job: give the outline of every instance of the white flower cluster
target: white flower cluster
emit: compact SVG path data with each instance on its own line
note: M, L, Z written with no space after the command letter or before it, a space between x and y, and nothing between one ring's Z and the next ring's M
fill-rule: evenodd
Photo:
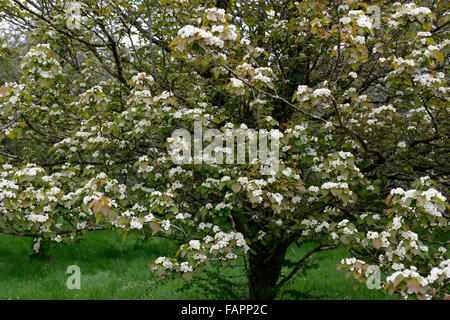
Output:
M444 73L440 72L432 73L434 74L427 73L414 75L414 81L419 84L426 87L439 86L443 86L445 83L445 77Z
M49 44L39 44L35 47L32 47L25 56L21 64L20 63L20 68L24 69L28 69L32 74L38 74L40 77L48 79L54 78L55 75L61 74L62 70L60 65L58 61L53 57L51 55L52 52Z
M360 15L358 15L356 22L359 27L363 28L372 29L372 23L371 18L366 15L362 14Z
M442 216L441 210L444 210L433 200L436 199L442 203L448 200L440 192L433 188L423 191L412 189L406 191L401 188L391 189L390 195L394 196L398 195L403 197L400 200L402 205L409 209L408 203L409 204L411 200L418 200L420 197L420 201L417 202L419 206L423 208L425 212L433 216L438 217Z
M315 89L313 92L313 96L316 97L327 97L331 96L331 90L330 90L326 88L318 88L320 89Z
M304 93L308 92L308 86L306 85L299 85L297 89L297 94L299 95L306 94Z
M395 283L396 279L400 276L407 279L416 279L419 281L420 285L424 287L432 284L436 281L441 277L444 277L444 280L448 281L450 278L450 260L445 260L440 263L439 267L432 268L428 276L423 276L418 272L416 267L412 266L407 269L397 271L387 277L386 280L389 283ZM407 294L412 294L412 291L408 290Z
M214 8L209 8L205 10L206 12L206 17L209 21L214 22L226 23L226 16L225 11L224 9Z
M154 80L152 76L147 74L143 72L137 74L131 78L130 83L133 87L137 86L141 86L146 84L146 82L154 82Z
M242 88L244 87L244 83L239 79L235 78L232 78L230 79L232 87L237 88Z
M398 8L396 13L391 17L394 19L398 19L406 15L408 16L412 16L427 15L431 13L430 9L426 7L420 7L413 3L408 3Z
M300 224L306 226L306 229L302 231L302 236L308 236L313 235L312 232L313 230L315 234L321 233L322 231L327 232L329 231L330 224L326 221L324 221L320 222L313 218L309 219L303 219Z
M254 71L255 73L252 78L252 81L260 81L266 84L272 85L272 78L266 75L269 74L269 75L273 74L273 72L271 68L262 67L260 68L255 68Z
M325 97L325 98L333 96L332 95L332 93L330 89L326 88L318 88L313 90L306 85L299 85L296 91L297 99L302 102L307 101L312 97L310 96L317 98Z
M31 213L26 216L26 219L36 223L42 223L48 220L49 217L48 214L43 215Z
M356 23L359 27L363 28L372 29L372 22L370 17L366 15L363 11L359 10L351 10L348 12L348 16L343 16L345 17L340 18L340 22L345 25L350 23L352 20L356 19Z
M204 39L206 44L212 46L216 46L220 48L223 48L224 44L223 40L218 37L213 35L213 33L204 29L192 26L193 25L186 25L178 31L178 36L183 39L187 39L193 37L193 36L197 36L203 39Z
M368 115L369 119L370 118L385 111L391 111L395 113L397 112L395 108L391 105L383 105L383 106L373 109L372 110Z
M325 189L325 190L334 188L341 189L348 189L349 187L347 183L343 183L339 182L338 183L334 182L327 182L322 184L321 189Z

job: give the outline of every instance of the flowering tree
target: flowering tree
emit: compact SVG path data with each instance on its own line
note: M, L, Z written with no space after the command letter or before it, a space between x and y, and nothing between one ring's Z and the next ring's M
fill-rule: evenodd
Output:
M20 64L23 73L19 83L6 83L0 88L1 149L0 232L35 238L33 249L37 251L56 243L73 241L86 231L110 227L125 235L131 231L146 236L163 236L181 243L179 252L173 257L160 257L150 264L156 275L179 273L187 280L213 262L227 264L243 254L251 299L272 299L315 252L345 246L354 256L338 265L363 282L380 272L388 277L377 285L404 298L442 298L449 293L450 265L447 251L449 216L445 193L448 189L448 88L446 84L448 55L448 13L443 1L423 1L419 3L380 1L376 9L358 1L234 1L98 1L82 0L74 6L62 1L11 1L1 2L2 18L30 30L36 42ZM251 161L251 150L245 151L249 162L236 163L239 151L217 137L229 137L232 142L240 131L250 146L258 131L259 146L266 137L280 142L270 151L277 156L277 170L264 161ZM290 268L282 273L288 246L314 240L317 245ZM171 134L178 129L201 135L206 148L198 147L200 140Z

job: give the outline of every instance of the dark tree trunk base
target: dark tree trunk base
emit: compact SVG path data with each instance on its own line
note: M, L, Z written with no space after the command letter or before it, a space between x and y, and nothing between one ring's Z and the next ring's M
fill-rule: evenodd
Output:
M250 296L251 300L273 300L278 293L279 289L276 285L280 276L288 245L279 245L275 251L275 254L269 258L268 256L261 253L257 255L250 254L249 260L250 272L249 276Z
M29 256L29 259L33 259L50 260L54 260L54 258L46 254L45 254L34 253Z

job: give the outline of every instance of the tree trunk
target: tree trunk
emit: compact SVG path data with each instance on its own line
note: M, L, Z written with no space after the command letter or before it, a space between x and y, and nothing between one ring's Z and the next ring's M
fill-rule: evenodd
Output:
M36 252L33 247L35 242L38 240L35 238L34 237L31 247L31 252L32 252L29 257L31 259L38 259L53 260L51 259L53 258L48 255L50 248L50 241L46 240L41 240L39 250Z
M250 298L253 300L273 300L276 296L279 290L276 285L280 276L287 249L287 245L278 245L273 256L269 258L267 252L260 252L256 255L250 253L249 260L249 267L250 271L249 278L249 284Z

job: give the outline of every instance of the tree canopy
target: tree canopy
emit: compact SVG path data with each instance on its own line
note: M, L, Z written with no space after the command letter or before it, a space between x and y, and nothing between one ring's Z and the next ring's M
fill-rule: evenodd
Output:
M379 1L371 3L349 0L324 1L254 0L80 0L76 2L57 0L0 0L0 18L21 31L32 45L20 62L20 76L0 80L0 161L0 233L34 237L33 251L39 252L57 244L73 242L88 231L111 227L126 236L130 231L144 237L163 236L180 244L180 251L172 257L161 257L151 263L151 270L159 275L178 273L188 280L211 263L229 264L242 255L246 268L251 299L272 299L315 252L338 247L348 248L353 257L342 261L339 267L363 282L381 270L384 277L378 286L405 298L443 298L449 294L449 208L446 197L449 186L449 97L448 93L449 7L446 1L391 2ZM202 164L173 160L192 141L172 135L179 128L194 134L195 122L227 137L236 129L279 140L279 168L267 174L267 163L219 163L207 158L212 154L238 154L234 148L218 144L211 153L202 152ZM282 271L288 246L301 245L312 240L318 245L293 265L287 273ZM2 39L0 57L11 57L23 47Z

